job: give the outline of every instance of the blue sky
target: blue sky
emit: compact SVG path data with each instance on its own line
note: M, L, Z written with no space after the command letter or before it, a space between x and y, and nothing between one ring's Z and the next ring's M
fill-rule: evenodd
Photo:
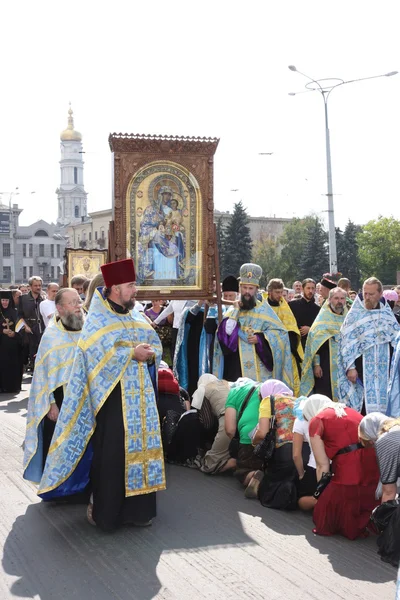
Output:
M122 1L102 5L92 0L70 2L8 3L3 6L0 44L2 67L0 162L0 191L9 191L19 186L21 194L15 199L24 210L20 222L25 225L39 218L54 221L57 215L56 189L59 184L59 134L67 125L68 101L72 102L76 128L84 135L85 179L89 211L111 207L111 158L107 140L110 132L214 136L222 138L215 159L215 206L221 210L231 210L234 201L242 200L251 215L298 217L313 211L326 218L326 182L323 100L315 93L290 97L289 92L302 90L306 80L287 69L290 63L315 78L357 79L400 69L397 9L396 2L286 1L255 0L245 3L234 1ZM400 160L400 75L352 84L333 91L329 104L336 225L344 226L349 218L361 223L380 215L400 217L400 208L397 173ZM272 156L261 156L259 152L273 152Z

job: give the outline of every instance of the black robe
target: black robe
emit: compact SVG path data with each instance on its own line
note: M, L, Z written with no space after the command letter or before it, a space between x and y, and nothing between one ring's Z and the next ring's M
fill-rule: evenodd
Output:
M330 358L329 339L318 349L317 353L320 359L320 366L322 370L323 374L322 378L315 378L314 393L323 394L332 399L331 373L330 370Z
M93 457L90 476L93 496L93 518L99 528L105 531L111 531L124 524L146 523L156 516L156 492L129 497L125 497L125 434L123 416L121 387L119 382L106 400L96 417L96 428L91 440L93 451ZM120 306L107 300L116 312L123 313L127 312Z
M299 329L303 326L311 327L317 316L321 308L313 301L315 300L307 301L304 297L300 298L302 299L294 300L288 303L291 310L296 320ZM307 339L307 335L301 337L301 342L304 350L306 343Z
M0 391L8 393L17 393L21 391L22 377L23 374L22 341L20 334L16 333L14 337L11 338L3 332L7 329L6 319L9 323L9 329L15 332L15 327L17 320L17 310L11 306L11 302L7 309L1 308L0 319Z

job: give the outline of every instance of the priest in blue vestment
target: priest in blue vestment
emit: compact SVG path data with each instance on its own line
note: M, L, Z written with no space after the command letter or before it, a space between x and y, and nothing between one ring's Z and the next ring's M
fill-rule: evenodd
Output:
M39 487L39 495L46 500L80 491L91 481L92 496L87 513L88 521L106 531L111 531L124 524L143 526L150 525L156 514L156 491L166 489L162 446L156 400L156 376L162 348L158 335L144 317L134 309L136 291L134 261L128 259L101 266L106 288L96 290L79 342L69 382Z
M378 279L371 277L364 282L362 297L357 296L348 313L341 328L339 343L338 373L339 377L339 399L352 408L364 414L371 412L379 412L390 415L390 406L388 406L388 389L390 373L391 357L396 341L396 337L400 329L391 309L382 295L383 291L382 283Z

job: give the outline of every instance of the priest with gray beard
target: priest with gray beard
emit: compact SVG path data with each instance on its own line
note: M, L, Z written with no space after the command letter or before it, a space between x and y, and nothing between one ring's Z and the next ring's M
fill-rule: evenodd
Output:
M52 440L56 422L62 405L65 390L70 377L76 349L84 322L84 314L82 308L82 302L76 290L72 288L64 288L59 290L55 298L56 316L46 329L43 335L38 349L28 405L27 425L24 452L24 477L29 480L38 483L41 477Z

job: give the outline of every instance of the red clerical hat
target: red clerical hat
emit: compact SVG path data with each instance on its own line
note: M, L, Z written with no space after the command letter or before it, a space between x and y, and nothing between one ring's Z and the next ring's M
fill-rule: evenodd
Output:
M125 283L136 282L136 277L133 259L125 259L118 261L109 263L101 266L101 270L103 275L106 287L111 289L111 286Z

